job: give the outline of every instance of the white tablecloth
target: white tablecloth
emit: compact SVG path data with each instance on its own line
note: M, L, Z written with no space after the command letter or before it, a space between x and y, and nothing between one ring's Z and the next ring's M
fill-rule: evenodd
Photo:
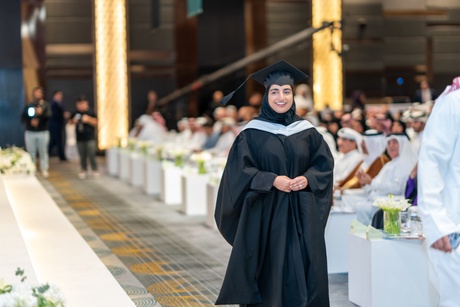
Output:
M428 272L428 258L424 241L414 240L397 240L379 239L367 240L364 234L349 234L349 267L348 280L350 301L360 306L367 307L432 307L437 306L438 299L437 294L429 279Z

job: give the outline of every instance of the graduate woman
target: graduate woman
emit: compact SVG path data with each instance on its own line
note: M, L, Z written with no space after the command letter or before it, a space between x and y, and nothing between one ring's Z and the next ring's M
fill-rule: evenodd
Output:
M296 115L293 94L293 84L306 78L304 73L284 61L280 61L249 76L266 87L260 115L249 122L237 137L230 151L220 185L216 204L215 219L221 234L233 247L223 284L216 304L239 304L243 306L284 307L316 307L329 306L327 264L324 237L324 232L331 205L333 181L333 158L321 135L312 124ZM223 98L222 103L228 102L234 92Z

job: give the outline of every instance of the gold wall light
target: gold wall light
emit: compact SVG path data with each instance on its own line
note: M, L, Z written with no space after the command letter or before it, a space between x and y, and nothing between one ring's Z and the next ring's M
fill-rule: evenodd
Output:
M96 99L98 118L98 145L99 149L106 149L116 144L119 139L126 141L128 133L128 118L129 114L128 103L128 82L127 59L126 6L126 0L93 0L94 8L95 68L96 66L95 79Z
M327 105L334 110L342 109L343 91L343 75L342 58L335 52L331 50L331 46L333 46L341 51L342 41L342 35L341 30L336 30L332 33L328 30L318 31L313 36L313 92L315 105L315 109L320 110L324 109ZM320 27L324 21L330 22L341 20L342 10L342 0L312 0L312 27Z

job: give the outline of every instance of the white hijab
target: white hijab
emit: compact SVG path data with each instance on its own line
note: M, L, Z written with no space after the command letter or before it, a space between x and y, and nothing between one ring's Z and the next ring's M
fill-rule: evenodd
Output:
M386 137L387 142L392 139L397 139L399 146L399 156L385 164L377 176L372 180L370 185L364 186L364 190L373 190L373 196L382 195L386 195L390 193L396 195L402 195L404 192L405 186L410 173L417 161L417 157L413 152L409 140L406 135L399 135L393 134Z
M417 162L417 154L413 152L413 149L407 136L398 134L391 134L386 137L386 142L392 139L396 139L399 144L399 154L396 158L391 161L396 167L398 169L403 173L407 173L407 177L408 176Z

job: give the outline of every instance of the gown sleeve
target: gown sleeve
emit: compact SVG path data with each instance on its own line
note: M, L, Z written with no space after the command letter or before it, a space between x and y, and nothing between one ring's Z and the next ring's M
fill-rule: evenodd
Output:
M235 237L241 211L244 201L250 190L254 193L261 192L268 192L272 187L274 179L277 175L267 172L263 172L258 169L255 162L254 157L248 145L248 140L246 135L243 131L239 135L232 146L229 153L218 191L215 212L215 218L217 226L223 237L232 245Z
M309 187L312 193L314 193L323 227L325 228L332 203L333 183L333 177L334 159L328 146L319 133L316 139L316 144L313 146L317 148L311 151L311 155L310 160L311 166L303 175L307 178Z

